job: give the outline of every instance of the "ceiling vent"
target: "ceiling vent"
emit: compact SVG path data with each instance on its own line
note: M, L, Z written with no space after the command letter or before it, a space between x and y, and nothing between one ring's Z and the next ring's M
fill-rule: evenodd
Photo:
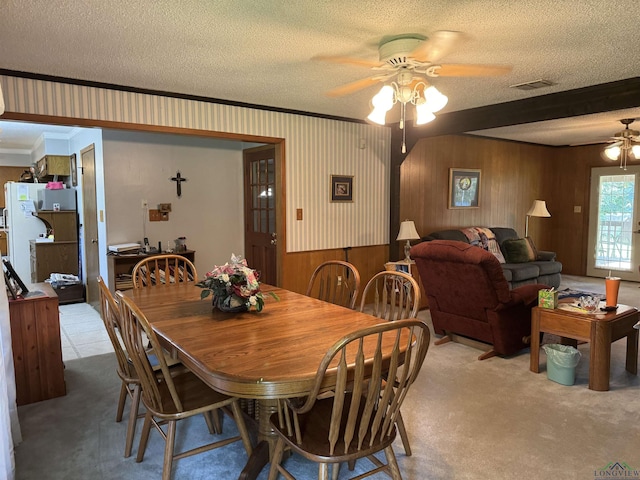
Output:
M512 88L527 91L547 87L555 84L551 82L543 79L538 79L540 80L536 80L528 82L512 85L509 87Z

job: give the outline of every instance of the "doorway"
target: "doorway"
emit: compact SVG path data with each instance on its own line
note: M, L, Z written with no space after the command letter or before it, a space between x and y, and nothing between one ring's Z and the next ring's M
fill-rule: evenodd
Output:
M629 281L640 281L640 275L638 269L640 265L640 237L638 233L639 216L636 204L639 197L640 179L640 167L632 166L624 170L617 167L592 168L589 217L589 230L587 275L597 277L616 276Z

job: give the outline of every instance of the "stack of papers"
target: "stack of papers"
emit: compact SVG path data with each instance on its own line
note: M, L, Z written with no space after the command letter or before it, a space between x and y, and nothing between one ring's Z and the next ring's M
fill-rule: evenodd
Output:
M126 243L122 244L109 245L108 250L112 252L122 253L123 252L131 252L140 250L140 244L138 243Z

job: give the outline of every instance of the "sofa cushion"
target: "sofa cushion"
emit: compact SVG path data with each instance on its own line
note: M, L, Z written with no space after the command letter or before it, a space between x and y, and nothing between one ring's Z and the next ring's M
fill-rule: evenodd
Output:
M547 275L559 273L562 271L562 265L560 262L552 261L536 261L531 263L535 265L539 268L539 275Z
M432 240L454 240L469 243L467 238L460 229L454 230L445 230L433 232L428 236L423 239L429 241Z
M497 241L500 246L503 242L508 239L514 239L519 238L518 233L513 228L501 227L491 227L491 230L494 234Z
M503 242L501 246L505 256L507 263L523 263L535 260L535 258L527 240L523 238L519 238L517 239L508 239Z
M514 263L516 264L508 263L503 265L503 270L510 270L512 278L511 281L513 282L517 282L530 279L536 279L539 275L539 268L536 262L529 262L525 263Z

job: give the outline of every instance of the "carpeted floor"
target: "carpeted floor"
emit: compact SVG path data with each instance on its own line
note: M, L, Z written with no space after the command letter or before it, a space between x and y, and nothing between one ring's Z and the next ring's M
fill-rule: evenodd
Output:
M582 480L595 478L593 474L613 461L640 468L637 428L640 405L640 379L624 370L625 340L613 344L610 392L588 391L589 344L579 345L583 357L576 369L576 385L564 386L548 380L544 371L545 356L541 354L542 374L530 373L528 349L509 358L496 357L477 362L478 350L467 345L452 343L431 347L420 375L403 406L403 416L412 442L413 456L407 458L397 440L395 449L404 480L501 479L526 478L531 480L557 478ZM138 435L134 447L134 455L126 460L123 455L127 416L120 424L114 421L119 385L115 372L115 357L106 354L66 362L67 396L21 407L19 412L24 442L16 448L17 480L89 479L94 480L161 478L163 443L156 432L152 432L146 457L142 463L135 463ZM236 479L246 458L240 443L229 447L178 461L173 472L173 479ZM202 418L197 417L178 428L178 444L197 442L209 436ZM317 468L294 455L288 461L299 479L317 478ZM638 284L628 284L621 294L621 303L639 305ZM590 285L582 283L566 286L581 290L599 292L597 282ZM234 434L233 422L225 421L225 433ZM340 479L349 478L348 469L341 469ZM428 311L422 311L419 316L429 321ZM259 479L268 478L264 470ZM371 478L388 478L383 474Z

